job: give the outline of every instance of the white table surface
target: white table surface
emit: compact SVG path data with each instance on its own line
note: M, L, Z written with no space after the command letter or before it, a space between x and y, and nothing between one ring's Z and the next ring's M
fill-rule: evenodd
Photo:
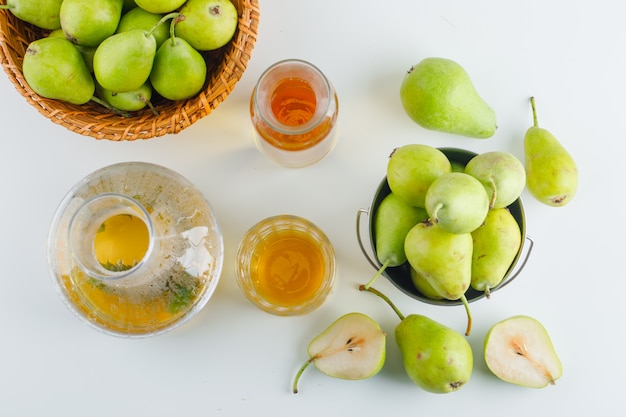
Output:
M5 76L0 77L0 182L4 197L0 210L2 289L0 293L0 416L225 415L374 415L381 411L403 415L466 415L505 414L509 416L606 415L626 405L622 388L625 369L623 357L626 282L624 278L623 161L625 151L626 29L623 23L624 7L615 0L502 2L498 0L387 1L261 0L261 28L249 68L229 98L213 113L178 135L131 143L114 143L77 135L43 118L16 92ZM532 120L528 98L536 96L540 124L554 133L576 158L580 173L579 194L564 208L545 207L524 192L527 232L536 245L519 278L489 299L472 304L475 326L469 338L476 359L472 379L459 391L445 395L430 394L414 386L406 376L392 335L398 320L391 309L373 295L357 291L357 285L367 281L374 272L358 248L355 229L356 210L368 207L394 147L412 143L459 147L474 151L507 150L523 159L522 136ZM225 266L218 289L206 307L190 323L162 336L136 340L107 336L79 321L58 298L50 278L45 255L47 233L55 209L67 191L84 176L105 165L130 160L153 162L174 169L199 186L217 213L225 238ZM234 257L239 238L261 218L282 213L300 214L316 223L327 233L335 246L338 265L336 286L326 304L309 316L285 318L267 314L249 304L239 291L234 276ZM295 170L279 167L262 156L252 144L247 104L253 84L267 66L284 58L305 58L320 67L335 84L340 100L340 139L333 153L315 166ZM497 111L499 128L494 138L480 140L427 131L410 121L401 108L398 91L404 72L428 55L454 58L467 69L481 94ZM379 375L364 381L348 381L326 377L311 366L303 375L297 396L290 392L293 375L306 357L307 342L340 315L356 310L374 317L388 333L388 360ZM555 386L537 390L506 384L489 373L482 358L482 341L491 324L515 314L528 314L540 320L550 332L565 371ZM391 297L405 314L420 312L463 332L466 318L462 307L435 307L407 298L383 278L375 285Z

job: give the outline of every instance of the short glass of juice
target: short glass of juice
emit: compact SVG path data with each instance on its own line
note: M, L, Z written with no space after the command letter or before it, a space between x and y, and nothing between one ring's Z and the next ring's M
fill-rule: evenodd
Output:
M250 103L250 114L255 133L254 140L260 151L279 164L287 167L296 168L307 166L318 162L331 152L337 141L338 100L334 87L323 73L314 65L306 61L295 59L288 59L273 64L260 77L252 93Z
M278 315L303 315L316 309L324 303L333 286L335 274L335 258L333 246L327 236L316 225L304 218L292 215L279 215L264 219L256 224L247 231L240 243L236 258L237 279L240 288L248 300L258 307L267 312Z

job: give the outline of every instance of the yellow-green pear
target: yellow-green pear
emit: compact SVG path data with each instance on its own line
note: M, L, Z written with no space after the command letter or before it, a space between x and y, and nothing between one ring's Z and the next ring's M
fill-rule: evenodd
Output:
M233 37L236 31L238 23L238 11L234 4L229 0L187 0L179 11L186 17L178 26L178 36L183 38L195 49L201 51L215 50L227 44Z
M411 279L416 289L425 297L429 299L436 300L440 300L444 299L421 274L417 272L414 268L411 267L409 268Z
M489 197L485 188L480 181L468 174L461 172L452 172L442 175L433 182L426 193L425 202L425 207L432 221L437 223L442 229L448 232L460 234L472 232L482 224L489 209Z
M424 128L476 138L488 138L494 135L496 128L496 116L492 108L481 98L464 68L455 61L444 58L432 57L423 60L408 71L402 82L400 90L400 96L403 107L411 119Z
M402 354L404 367L408 376L416 385L429 392L436 393L450 393L458 390L468 382L473 372L473 354L471 346L463 335L448 327L424 315L414 314L405 317L388 297L373 287L366 288L362 285L359 290L371 292L383 299L394 311L401 320L395 329L395 340Z
M156 51L156 40L151 33L142 29L135 29L118 33L109 37L98 46L95 52L93 62L94 74L97 81L105 89L120 93L139 89L148 79L152 70L154 58Z
M451 163L445 154L440 150L429 145L421 144L408 144L394 149L389 158L387 166L387 181L391 191L411 205L424 208L426 193L433 181L442 175L451 171Z
M122 14L123 0L100 0L96 1L82 0L64 0L61 5L60 12L60 17L61 27L69 40L76 44L86 46L97 46L104 40L115 32Z
M81 54L90 72L93 72L93 57L95 53L96 47L93 47L78 45L75 44L76 47ZM49 33L48 37L58 37L66 39L65 35L62 29L60 28L54 30Z
M63 38L57 37L45 37L34 41L29 44L23 59L23 74L28 84L36 93L45 98L56 99L75 104L83 104L91 100L95 91L95 83L81 54L73 43Z
M457 390L470 380L473 368L473 354L470 344L464 336L456 331L423 315L413 314L406 317L395 329L395 338L402 353L405 370L410 378L419 386L427 391L435 393L449 393Z
M425 209L407 204L405 201L392 192L391 192L382 199L374 214L374 236L376 256L381 265L378 271L366 285L370 286L387 268L403 265L407 260L404 248L405 237L411 228L418 223L427 219L428 215Z
M167 13L175 11L185 3L185 0L134 0L136 5L149 12L154 13Z
M568 204L576 194L578 186L578 172L576 163L570 154L554 136L551 132L538 126L535 99L530 97L533 115L533 126L528 129L524 138L525 167L527 180L526 185L530 193L539 201L549 206L558 207Z
M518 223L507 208L491 209L485 219L484 224L471 233L473 242L471 282L471 287L478 291L483 291L488 298L490 295L490 291L501 283L511 266L521 247L522 239L521 233Z
M10 12L21 20L43 29L52 30L57 29L61 27L60 18L60 10L63 0L7 0L5 5L0 5L0 9L8 9Z
M491 151L479 154L473 157L466 165L464 172L476 178L484 185L490 199L489 208L498 208L507 207L520 197L526 184L526 177L523 163L512 154L505 151Z
M471 233L456 234L445 231L437 224L430 221L424 221L414 226L408 233L405 240L405 252L410 266L425 279L440 296L448 300L461 300L466 308L468 319L466 335L471 333L472 320L465 293L470 286L471 280L472 257L473 245Z
M134 29L142 29L149 31L153 29L152 33L155 38L157 45L157 49L169 36L169 32L168 25L163 24L161 25L158 24L165 15L149 12L139 7L134 7L122 15L116 33L123 32Z
M152 69L149 79L155 91L165 98L171 100L181 100L191 98L200 92L205 84L207 73L207 66L203 56L183 39L174 35L172 30L171 35L158 49L155 55Z
M97 85L96 90L99 97L118 110L131 112L140 110L146 107L151 108L156 115L157 113L151 102L152 94L152 88L148 81L138 89L120 93L106 89L101 86Z

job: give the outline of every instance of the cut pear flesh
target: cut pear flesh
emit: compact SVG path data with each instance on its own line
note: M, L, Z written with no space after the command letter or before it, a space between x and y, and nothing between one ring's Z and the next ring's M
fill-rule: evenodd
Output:
M533 318L526 316L515 316L495 324L488 333L485 340L484 356L488 368L498 377L504 381L523 386L535 388L543 388L549 384L554 385L556 380L562 376L562 366L560 360L555 351L550 337L543 325Z
M297 383L304 370L312 363L323 373L332 377L350 380L355 380L368 378L378 373L384 364L386 356L386 334L375 321L366 315L356 312L343 315L333 323L323 332L311 341L308 347L309 358L298 371L293 384L293 392L298 393Z

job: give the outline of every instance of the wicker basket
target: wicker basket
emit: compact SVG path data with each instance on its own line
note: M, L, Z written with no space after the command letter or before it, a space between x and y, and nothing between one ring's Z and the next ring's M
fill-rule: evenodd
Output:
M171 101L158 97L153 97L153 103L158 111L157 116L149 108L133 113L133 117L123 117L111 112L100 105L90 102L83 105L75 105L56 100L43 98L30 89L22 74L22 63L24 54L30 42L47 35L47 31L37 28L18 19L7 10L0 10L0 58L3 68L20 94L43 115L55 123L59 124L76 133L98 139L106 139L116 141L147 139L180 132L207 115L221 103L229 95L247 67L256 39L260 14L258 0L232 0L239 12L239 21L237 30L229 44L218 50L204 54L208 68L206 85L198 95L188 100ZM4 5L6 0L0 0Z

